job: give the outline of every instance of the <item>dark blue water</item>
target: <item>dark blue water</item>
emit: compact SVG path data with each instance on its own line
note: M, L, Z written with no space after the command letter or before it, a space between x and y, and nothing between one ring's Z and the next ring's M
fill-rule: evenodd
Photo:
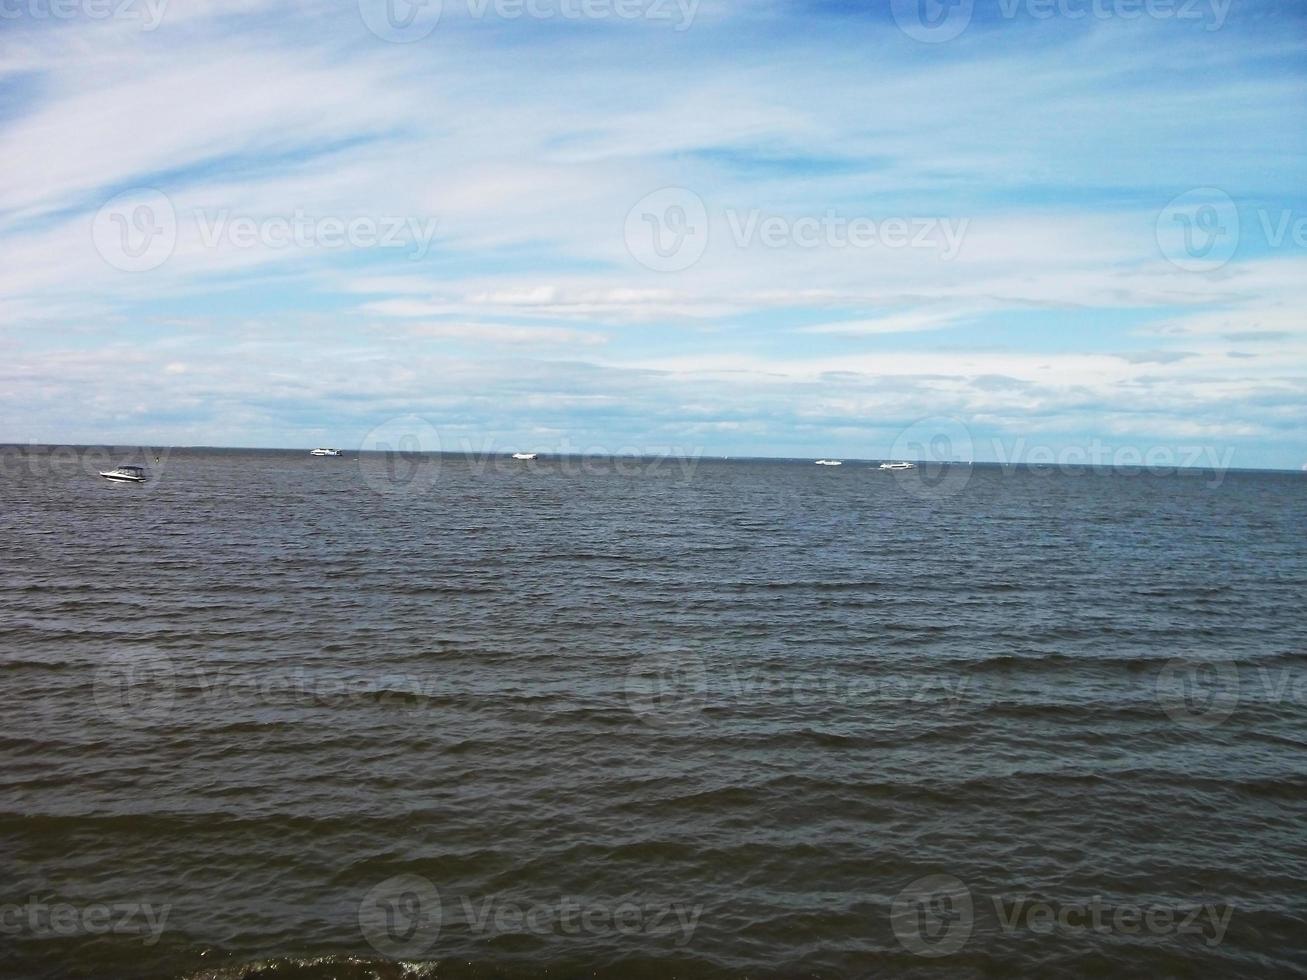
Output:
M889 475L871 465L657 460L313 459L300 452L163 451L146 486L115 486L94 475L116 459L91 450L7 450L0 544L0 972L23 977L456 977L1270 976L1307 970L1303 804L1307 796L1307 478L1299 474L1048 472L987 468Z

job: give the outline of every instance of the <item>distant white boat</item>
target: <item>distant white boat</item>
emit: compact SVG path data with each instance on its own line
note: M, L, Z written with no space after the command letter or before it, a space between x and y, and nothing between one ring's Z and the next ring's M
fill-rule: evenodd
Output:
M537 458L537 453L524 453L518 452L512 454L512 458L518 460L533 460Z
M899 471L915 469L915 464L908 462L884 462L880 464L879 469L891 471Z
M136 483L145 482L146 476L144 467L132 465L123 465L109 471L100 471L99 476L115 482L127 482Z
M815 461L816 465L833 466L841 466L843 461L826 459L820 459Z
M338 457L342 455L341 451L339 449L329 448L316 448L310 451L310 456L325 456Z

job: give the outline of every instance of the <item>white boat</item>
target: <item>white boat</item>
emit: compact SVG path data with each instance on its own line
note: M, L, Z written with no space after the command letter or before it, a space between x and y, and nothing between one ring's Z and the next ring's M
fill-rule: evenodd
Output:
M879 469L891 471L899 471L915 469L915 464L910 462L884 462L880 464Z
M100 471L99 475L111 481L118 482L140 483L146 481L146 472L144 467L133 465L124 465L108 471Z
M820 459L815 461L816 465L833 466L841 466L843 461L826 459Z
M518 452L512 454L512 458L518 460L533 460L537 458L537 453L524 453Z
M316 448L310 451L310 456L326 456L337 457L343 455L339 449L329 448Z

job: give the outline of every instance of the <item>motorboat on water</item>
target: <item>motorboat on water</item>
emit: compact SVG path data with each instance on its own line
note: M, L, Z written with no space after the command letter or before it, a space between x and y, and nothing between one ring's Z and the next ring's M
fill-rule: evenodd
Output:
M316 448L310 451L310 456L323 456L338 457L342 455L342 453L339 449L329 448Z
M816 465L833 466L838 466L842 465L842 461L838 460L820 459L815 461Z
M122 465L112 470L99 472L100 476L114 482L141 483L146 481L146 472L144 467L135 465Z
M518 460L534 460L538 457L536 453L527 453L517 452L512 454L512 458Z
M901 471L915 469L916 465L910 462L884 462L880 464L879 469L890 471Z

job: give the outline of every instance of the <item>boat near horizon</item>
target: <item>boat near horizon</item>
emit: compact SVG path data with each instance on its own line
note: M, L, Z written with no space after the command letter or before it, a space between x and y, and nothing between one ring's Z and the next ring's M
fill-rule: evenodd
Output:
M842 465L842 461L838 460L824 459L815 460L815 465L832 466L838 466Z
M916 464L909 462L882 462L879 467L880 470L893 471L902 471L916 469Z
M313 456L330 457L338 457L342 455L341 450L332 448L316 448L310 451L309 455Z
M534 460L538 457L536 453L528 453L516 452L512 454L512 458L516 460Z
M128 483L142 483L146 481L146 472L144 467L135 465L122 465L112 470L99 472L100 476L113 482Z

